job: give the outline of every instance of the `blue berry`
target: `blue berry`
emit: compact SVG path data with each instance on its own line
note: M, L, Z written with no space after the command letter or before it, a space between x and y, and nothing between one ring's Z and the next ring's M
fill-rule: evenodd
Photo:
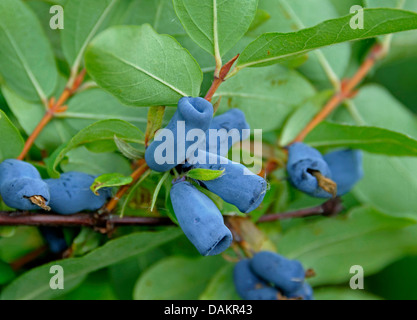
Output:
M199 191L189 182L185 181L181 181L174 184L170 191L171 201L179 224L186 236L194 245L201 255L206 256L219 254L229 247L233 238L229 229L225 226L223 216L213 202L205 195Z
M30 199L32 197L41 197L44 209L48 205L50 197L50 193L47 185L41 178L40 174L34 166L26 162L13 159L3 161L0 165L0 193L5 204L10 207L21 210L36 210L41 208L39 206L34 204Z
M269 287L267 283L255 274L253 272L250 267L250 259L243 259L238 262L234 267L233 276L235 288L240 297L244 299L248 299L248 293L251 291Z
M49 187L51 196L50 205L51 209L56 213L67 215L77 213L86 210L93 211L97 210L103 206L107 199L111 197L111 190L107 188L103 188L98 191L99 195L95 195L90 189L90 187L96 178L94 176L79 172L69 172L61 175L60 179L51 179L45 180Z
M206 135L207 135L206 142L206 151L212 153L222 156L226 156L228 154L228 150L233 146L232 139L228 134L232 135L236 134L238 138L235 142L244 140L249 137L247 130L243 131L245 129L250 129L249 125L246 121L244 113L238 109L231 109L221 115L214 117L211 123L209 130ZM216 136L213 136L213 133L216 133ZM210 129L215 131L211 132L210 133Z
M362 152L358 150L345 149L343 150L339 150L326 154L324 158L328 165L332 174L332 179L337 185L337 195L340 196L345 194L349 192L359 180L361 180L363 176L362 159Z
M145 159L149 167L153 170L160 172L164 172L170 170L179 164L183 164L186 159L186 151L191 152L194 150L188 150L190 146L194 145L196 141L186 141L187 134L190 130L198 128L202 130L203 136L198 138L205 139L205 134L211 123L213 115L213 107L210 102L202 98L185 97L179 101L177 110L165 129L173 133L174 139L171 144L167 141L158 141L158 133L154 141L150 144L145 153ZM178 129L178 121L184 121L184 131L182 135Z
M49 247L50 251L56 254L60 253L65 251L68 247L62 228L54 227L50 227L41 226L39 229L42 235L46 241Z
M291 293L287 293L287 298L300 298L303 300L314 300L313 294L313 290L311 286L307 283L304 283L302 287L295 291Z
M315 172L319 172L323 176L330 179L332 178L331 170L319 151L302 143L294 143L288 147L288 158L287 169L290 181L296 188L314 197L323 198L331 198L333 195L325 191L320 187L317 179L314 175Z
M282 256L272 252L263 251L254 255L250 263L250 266L254 273L267 282L271 283L284 293L285 297L289 293L295 292L302 287L305 277L305 271L301 263L295 260L289 260Z
M252 290L247 292L245 300L278 300L279 296L279 291L276 289L272 287L266 287L264 288Z
M201 157L192 159L198 162L187 164L193 168L200 168L214 170L224 170L223 175L216 179L208 181L202 181L201 184L220 197L225 201L234 205L243 213L248 213L256 209L262 202L266 192L267 188L266 180L259 176L252 173L242 164L236 163L217 155L200 151Z

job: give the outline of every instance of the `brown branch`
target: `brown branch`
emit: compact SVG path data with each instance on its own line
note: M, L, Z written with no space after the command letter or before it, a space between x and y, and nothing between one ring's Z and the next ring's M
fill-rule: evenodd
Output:
M64 104L77 90L83 81L86 71L84 68L79 74L71 87L66 87L56 102L54 97L50 99L45 114L31 134L26 141L23 149L21 153L17 159L23 160L29 152L35 141L46 126L50 121L54 118L55 114L64 112L68 108Z
M130 188L130 187L134 185L149 168L144 159L138 161L138 163L139 167L131 174L132 179L132 183L128 185L121 187L116 194L105 206L99 213L109 213L113 211L116 207L121 198L123 197Z
M292 143L297 142L302 142L309 133L319 124L328 117L328 115L338 107L344 100L352 97L355 93L354 89L366 76L375 64L378 59L382 57L384 53L384 47L380 44L376 44L371 50L369 55L360 67L354 76L350 79L346 80L342 86L341 91L336 93L328 102L323 108L299 134Z
M51 226L72 227L81 226L97 228L101 228L103 225L110 224L116 227L119 226L152 226L173 225L173 222L168 218L145 217L129 216L121 217L112 215L106 216L99 216L93 213L82 213L71 215L63 215L39 213L17 212L0 212L0 226Z
M301 218L313 216L334 216L341 212L343 209L340 198L336 197L336 198L329 200L321 205L315 207L303 209L295 211L283 213L269 214L263 216L257 221L261 223L266 222L295 218Z
M112 215L93 213L80 213L72 215L62 215L46 213L17 212L10 212L0 211L0 226L32 226L77 227L83 226L93 228L104 233L109 232L113 227L130 226L164 226L175 225L169 218L163 217L149 217L129 216L121 217L116 215ZM319 206L290 212L264 215L257 221L261 223L285 219L296 218L300 218L312 216L333 216L339 213L343 209L340 198L335 198L326 202ZM234 217L225 217L227 224L234 229L236 229L229 223L233 222Z
M36 259L46 252L48 250L48 246L44 245L32 251L25 255L10 263L11 268L15 271L19 271L22 267Z
M229 72L234 63L238 58L240 54L238 54L223 66L220 71L219 77L214 76L214 80L210 88L205 97L205 99L211 102L212 98L219 87L225 80L225 78Z

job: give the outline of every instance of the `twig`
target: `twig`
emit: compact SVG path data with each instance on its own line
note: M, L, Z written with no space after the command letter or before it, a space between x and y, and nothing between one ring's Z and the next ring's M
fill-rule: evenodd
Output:
M229 72L234 63L238 58L240 54L238 54L223 66L221 69L218 78L215 74L214 79L214 80L210 88L205 97L205 99L211 102L213 96L219 87L225 80L225 78Z
M36 259L47 251L48 249L47 244L43 246L38 248L32 251L20 258L10 263L11 268L15 271L20 270L22 267Z
M321 205L315 207L303 209L295 211L283 213L269 214L263 216L257 221L261 223L266 222L295 218L302 218L312 216L332 216L336 215L342 211L343 207L340 198L336 197L336 198L329 200Z
M152 226L173 225L173 222L168 218L147 217L127 216L122 218L115 215L111 215L103 217L90 213L81 213L73 215L63 215L39 213L17 212L0 212L0 226L51 226L70 227L81 226L99 228L108 223L112 224L114 226Z
M102 215L95 213L80 213L72 215L62 215L47 213L36 213L15 211L11 212L0 211L0 226L33 226L78 227L80 226L91 227L97 230L108 230L107 226L111 225L112 227L125 226L161 226L174 225L171 219L163 217L147 217L129 216L121 217L117 215ZM340 198L335 198L326 202L319 206L286 213L268 214L261 217L257 222L266 222L294 218L298 218L321 215L324 216L332 216L337 214L343 209ZM228 222L233 218L227 216L225 219L228 226L234 229Z
M52 97L47 105L47 109L45 114L41 120L28 138L21 153L16 159L23 160L29 152L35 141L46 126L50 121L54 118L55 114L64 112L68 108L64 104L77 90L83 81L86 71L84 68L78 75L73 83L71 87L66 87L57 101Z
M372 48L370 53L364 62L360 67L355 75L350 79L344 82L342 86L341 91L336 93L328 102L323 108L311 121L300 133L294 140L293 142L299 142L303 141L308 134L319 124L346 99L350 98L355 93L354 89L366 76L375 64L377 60L383 56L384 52L384 47L378 43Z
M140 178L149 168L145 161L143 159L139 161L139 166L131 175L132 179L133 179L131 184L121 187L116 194L105 206L102 210L100 210L99 214L112 212L116 207L118 203L120 200L129 189L129 188L135 184L135 182L139 180Z

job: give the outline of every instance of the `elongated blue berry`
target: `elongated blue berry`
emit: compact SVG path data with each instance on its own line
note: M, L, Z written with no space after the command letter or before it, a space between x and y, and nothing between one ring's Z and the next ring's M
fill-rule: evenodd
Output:
M216 179L208 181L202 181L201 184L220 197L225 201L234 205L243 213L248 213L256 209L262 202L267 189L267 184L266 180L259 176L254 174L243 165L214 154L200 152L201 157L192 159L197 162L188 164L194 168L198 168L214 170L224 170L223 175Z
M287 169L290 181L296 188L314 197L323 198L331 198L333 195L323 189L321 182L326 183L327 179L331 179L332 175L328 165L319 151L302 143L295 143L288 147L288 156ZM323 188L330 190L330 188Z
M303 300L314 300L313 291L312 287L307 283L303 283L302 287L295 291L290 293L287 293L287 298L299 298Z
M201 255L206 256L219 254L229 247L233 238L229 229L225 226L223 216L213 202L205 195L199 191L189 182L185 181L181 181L174 184L170 192L172 205L180 226L187 237L194 245Z
M50 195L48 186L42 179L37 169L32 165L23 161L12 159L3 161L0 165L0 193L5 204L12 208L23 210L36 210L41 208L49 209L47 206L50 199Z
M98 192L98 196L93 193L90 188L96 178L91 175L79 172L69 172L61 175L59 179L51 179L45 180L49 187L51 196L50 205L51 209L56 213L67 215L77 213L86 210L93 211L97 210L103 206L107 199L111 197L111 190L107 188L100 189Z
M145 159L149 167L153 170L163 172L170 170L179 164L184 163L188 152L192 153L197 147L195 144L201 139L204 143L205 137L205 133L209 127L213 116L213 107L210 102L202 98L185 97L179 100L177 111L172 118L166 128L157 133L154 140L147 149L145 155ZM186 141L188 132L193 138ZM189 132L194 129L199 129L199 132L196 131ZM196 135L191 134L195 132Z
M214 117L207 133L206 144L206 152L208 152L222 156L226 156L230 148L237 142L247 139L249 136L249 131L250 127L246 120L244 113L238 109L231 109L221 115Z
M251 291L268 287L268 284L253 272L250 267L250 259L244 259L237 262L235 266L233 272L233 278L236 291L242 299L248 299L248 293Z
M247 292L246 296L246 300L278 300L279 296L279 291L276 289L272 287L266 287L264 288L252 290Z
M60 253L66 250L68 247L62 228L54 227L50 227L40 226L39 230L46 241L51 251L52 252L56 254Z
M254 255L250 263L251 270L258 276L266 281L271 283L281 290L286 297L288 293L295 292L301 288L304 282L305 276L305 271L301 263L295 260L289 260L278 254L266 251L262 251Z
M332 175L332 179L337 185L337 195L339 196L343 195L347 193L354 187L357 182L361 180L363 176L362 159L362 152L358 150L345 149L339 150L329 153L324 156L324 159L327 163Z

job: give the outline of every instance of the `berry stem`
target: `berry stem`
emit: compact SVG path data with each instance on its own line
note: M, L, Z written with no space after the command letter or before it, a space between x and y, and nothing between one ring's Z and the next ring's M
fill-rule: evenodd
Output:
M338 107L342 102L350 97L355 94L354 90L359 83L363 80L375 64L384 54L384 46L378 43L372 48L370 53L353 77L344 82L341 88L341 91L336 93L327 103L323 108L299 134L292 143L297 142L302 142L309 133L319 124L328 117L328 115Z
M50 207L46 205L46 199L41 196L37 195L31 197L29 197L29 200L35 205L36 205L41 208L47 211L50 211L51 209Z
M225 78L228 74L235 61L238 59L239 55L240 54L238 54L228 62L220 69L219 76L214 75L214 80L210 88L205 97L205 99L211 102L212 99L215 93L219 87L225 80Z
M337 185L335 182L328 178L323 175L322 174L320 171L311 170L311 174L317 179L318 184L320 188L329 193L332 194L333 197L336 197L337 193Z
M47 107L48 107L45 114L41 120L26 141L23 149L21 153L17 159L22 161L27 155L33 145L35 141L46 126L50 121L54 118L55 114L65 112L67 107L63 104L75 93L82 83L86 73L84 68L78 75L75 79L73 83L70 87L67 85L60 96L57 101L53 98L50 99Z

